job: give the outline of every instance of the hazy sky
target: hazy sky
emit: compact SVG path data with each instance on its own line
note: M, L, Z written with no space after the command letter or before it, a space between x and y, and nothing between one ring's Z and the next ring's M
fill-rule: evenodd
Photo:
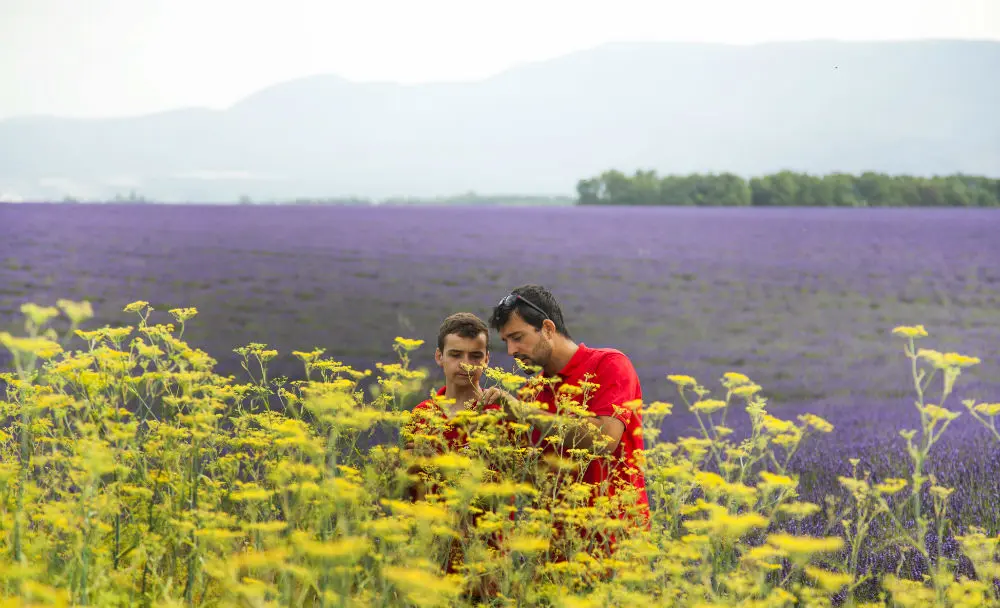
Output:
M935 38L1000 39L1000 0L620 0L599 2L586 0L277 0L0 0L0 118L33 113L86 116L134 114L192 105L222 108L254 91L275 82L318 73L336 73L352 80L414 82L481 79L518 63L544 59L612 41L673 40L736 43L817 38L851 40Z

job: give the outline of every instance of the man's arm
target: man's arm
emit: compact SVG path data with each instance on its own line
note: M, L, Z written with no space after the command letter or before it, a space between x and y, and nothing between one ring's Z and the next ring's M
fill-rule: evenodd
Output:
M563 442L564 447L589 449L600 455L612 453L619 447L631 412L624 408L624 404L632 400L638 394L638 381L634 368L628 358L619 353L603 357L594 371L593 382L600 385L587 394L586 407L594 416L583 416L576 419L577 424L570 427ZM479 399L481 403L500 402L508 414L520 405L516 398L495 386L483 392ZM554 414L546 411L537 412L533 411L531 416L536 427L546 436L552 435L555 428ZM552 417L552 424L546 424L544 417Z
M542 410L534 410L529 415L533 420L534 426L545 436L555 435L558 425L567 426L562 446L569 449L577 448L590 450L599 455L612 454L618 447L625 429L625 424L617 417L604 415L575 417L567 424L566 415L557 420L557 414ZM521 418L525 413L525 407L511 394L496 387L492 387L483 392L479 402L486 403L499 403L508 417Z
M598 455L612 454L618 447L625 429L625 424L618 418L611 416L589 416L576 419L574 425L570 426L563 442L563 448L574 448L587 449ZM555 428L554 420L543 435L550 435ZM541 416L556 417L550 412L540 412Z

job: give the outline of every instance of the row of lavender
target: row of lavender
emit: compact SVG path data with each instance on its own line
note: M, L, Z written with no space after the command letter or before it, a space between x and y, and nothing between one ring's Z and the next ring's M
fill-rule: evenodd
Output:
M5 205L0 223L0 329L10 329L22 301L49 303L60 297L92 300L99 315L94 324L132 322L120 309L127 302L142 298L161 311L177 306L195 306L202 312L185 336L218 358L223 373L242 374L231 349L251 341L267 342L285 354L272 368L293 378L301 369L288 352L318 346L347 362L365 367L391 356L390 342L397 334L429 340L416 363L431 366L433 336L442 317L461 309L487 316L492 305L514 285L533 281L546 285L560 297L573 338L591 345L620 347L635 361L648 399L676 399L666 373L688 373L711 385L725 371L742 371L764 386L773 410L787 417L808 410L830 419L837 430L801 454L799 463L811 492L829 492L854 455L883 475L904 462L898 430L917 425L907 363L888 330L897 325L923 323L932 333L932 347L980 356L984 362L962 379L953 407L963 398L1000 400L1000 359L990 347L1000 343L1000 246L993 237L999 222L990 211L960 210L489 208L106 206ZM968 494L958 507L963 515L996 526L1000 517L988 498L1000 496L1000 480L989 472L1000 457L981 427L959 418L934 459L932 472ZM682 411L666 421L666 438L693 432L692 418ZM501 343L494 339L494 364L511 365Z

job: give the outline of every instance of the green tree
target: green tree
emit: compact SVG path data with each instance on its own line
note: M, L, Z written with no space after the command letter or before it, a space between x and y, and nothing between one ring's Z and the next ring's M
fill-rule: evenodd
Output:
M732 173L675 175L658 176L654 169L637 170L631 177L618 170L608 170L597 177L580 180L577 185L578 204L701 206L812 206L874 207L881 206L932 207L1000 207L1000 179L960 174L930 178L906 175L891 175L867 171L858 176L845 173L834 173L822 176L785 171L746 180Z

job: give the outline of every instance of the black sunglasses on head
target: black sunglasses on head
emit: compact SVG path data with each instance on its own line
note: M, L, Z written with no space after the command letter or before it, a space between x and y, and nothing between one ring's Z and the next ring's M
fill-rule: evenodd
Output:
M549 316L539 307L522 296L518 294L510 293L499 301L497 306L501 308L509 308L513 309L514 305L519 301L520 301L542 314L545 319L549 319Z

